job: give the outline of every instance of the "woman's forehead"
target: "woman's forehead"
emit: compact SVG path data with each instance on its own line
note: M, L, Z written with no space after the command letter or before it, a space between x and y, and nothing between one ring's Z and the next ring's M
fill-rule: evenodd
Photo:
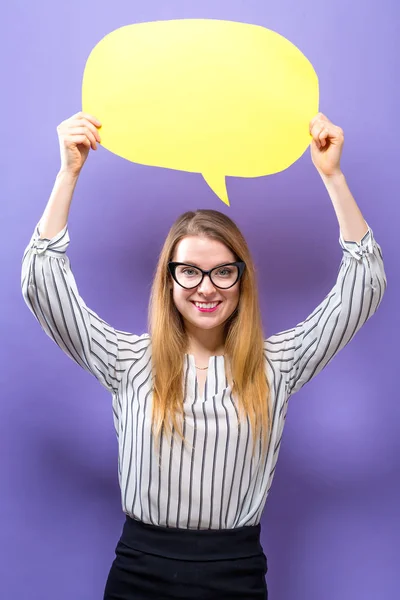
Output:
M215 265L225 262L231 262L235 260L235 256L226 245L219 241L205 236L186 236L176 246L173 259L176 262L185 262L206 268L210 268Z

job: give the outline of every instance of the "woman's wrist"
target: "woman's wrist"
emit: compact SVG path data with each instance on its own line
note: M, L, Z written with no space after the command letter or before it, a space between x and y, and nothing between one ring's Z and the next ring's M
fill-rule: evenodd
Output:
M344 184L346 180L344 173L342 172L340 168L338 170L333 173L329 175L326 175L322 173L320 173L321 178L327 188L330 187L337 187Z
M68 169L61 167L57 174L56 179L57 181L65 183L76 184L80 174L80 171L72 171Z

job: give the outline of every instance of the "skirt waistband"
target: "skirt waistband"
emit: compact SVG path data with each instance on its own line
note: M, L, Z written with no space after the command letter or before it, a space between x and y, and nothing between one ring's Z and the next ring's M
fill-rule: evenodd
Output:
M264 554L260 541L260 525L242 527L231 529L220 529L198 530L174 528L169 528L147 524L127 516L120 542L131 549L154 555L183 560L208 561L225 560L250 557Z

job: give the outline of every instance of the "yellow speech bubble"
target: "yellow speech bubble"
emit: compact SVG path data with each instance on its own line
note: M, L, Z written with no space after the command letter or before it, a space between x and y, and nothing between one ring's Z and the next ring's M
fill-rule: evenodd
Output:
M308 123L318 111L319 88L317 75L311 64L298 48L280 34L260 26L228 21L194 19L149 22L125 26L106 35L91 52L84 71L82 90L83 110L94 115L102 122L101 137L103 146L121 157L140 164L200 173L222 201L229 205L225 176L255 177L276 173L289 167L303 154L310 142Z

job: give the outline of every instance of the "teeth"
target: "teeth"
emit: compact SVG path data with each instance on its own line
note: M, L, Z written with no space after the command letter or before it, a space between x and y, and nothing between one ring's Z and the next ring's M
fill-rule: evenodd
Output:
M200 308L208 308L206 309L214 308L216 305L217 307L218 302L210 303L203 303L195 302L195 305Z

